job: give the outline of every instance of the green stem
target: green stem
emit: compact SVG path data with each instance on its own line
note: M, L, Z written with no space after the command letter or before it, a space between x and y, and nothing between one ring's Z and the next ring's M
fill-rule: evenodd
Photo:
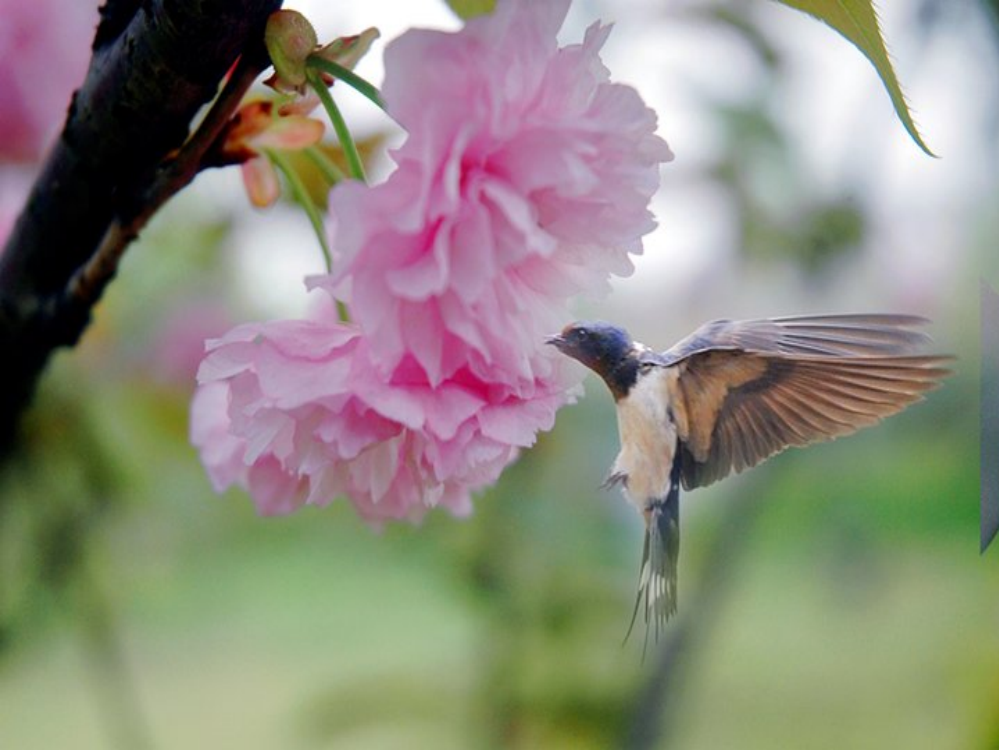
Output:
M341 299L336 299L336 306L338 314L339 320L344 323L350 323L350 318L349 311L345 303Z
M316 234L323 252L328 274L332 269L332 256L326 239L323 221L302 180L284 154L279 151L271 149L265 149L265 153L269 160L280 170L287 180L292 192L305 211Z
M327 181L332 185L345 180L347 176L333 160L328 157L321 149L315 146L311 146L304 149L304 153L322 174Z
M309 82L315 90L330 117L335 131L345 154L352 177L363 182L367 182L363 166L358 150L341 113L330 93L320 76L315 70L309 69L306 74Z
M367 98L384 111L386 107L377 88L372 84L345 67L321 57L313 55L307 58L306 63L308 67L315 68L331 75L349 85Z

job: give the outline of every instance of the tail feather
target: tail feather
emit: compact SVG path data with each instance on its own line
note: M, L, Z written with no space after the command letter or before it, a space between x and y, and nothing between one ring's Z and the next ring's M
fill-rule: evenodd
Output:
M639 583L633 613L625 641L630 637L640 610L646 627L645 644L643 651L647 648L649 634L652 630L657 641L667 622L677 611L678 564L680 540L679 509L679 484L678 480L673 482L665 500L653 500L649 506Z

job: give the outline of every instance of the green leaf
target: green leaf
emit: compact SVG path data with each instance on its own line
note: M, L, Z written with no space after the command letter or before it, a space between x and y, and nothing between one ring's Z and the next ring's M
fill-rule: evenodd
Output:
M447 4L457 16L466 20L476 16L488 14L492 12L496 4L496 0L445 0Z
M809 14L825 22L851 42L871 61L885 85L898 116L908 133L922 150L930 156L935 156L920 136L892 65L879 24L876 10L872 0L776 0L781 3Z

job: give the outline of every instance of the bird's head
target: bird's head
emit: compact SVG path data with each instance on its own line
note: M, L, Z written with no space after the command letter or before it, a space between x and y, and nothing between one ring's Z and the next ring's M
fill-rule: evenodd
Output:
M546 343L553 345L563 353L577 360L602 377L617 398L620 390L625 394L633 381L637 365L636 348L630 335L623 328L604 322L576 322L565 327L561 333L547 337ZM636 364L635 368L627 366L632 362Z

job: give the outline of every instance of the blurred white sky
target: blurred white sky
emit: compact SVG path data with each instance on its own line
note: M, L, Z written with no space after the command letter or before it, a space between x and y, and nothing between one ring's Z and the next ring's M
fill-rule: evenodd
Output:
M956 293L966 271L959 259L985 231L999 236L999 209L995 209L999 173L994 145L984 142L999 86L998 64L987 42L987 31L972 2L957 0L957 21L928 39L919 38L915 16L918 4L907 0L883 0L881 14L896 66L926 142L943 158L927 158L906 135L874 70L856 49L821 23L767 0L753 0L750 6L766 36L790 60L777 84L776 98L806 180L819 195L849 191L871 207L870 251L837 282L818 290L799 284L791 269L750 276L738 263L720 262L737 254L737 228L725 193L704 178L703 169L717 151L719 137L709 111L710 102L748 102L767 82L759 63L738 34L695 18L694 12L707 6L697 0L582 0L574 4L561 41L578 42L587 26L598 19L616 24L603 55L614 79L634 85L660 116L660 132L677 155L662 171L662 187L653 205L660 227L646 239L646 252L632 277L618 281L608 300L582 303L585 314L618 320L639 329L667 318L682 318L648 343L666 345L700 319L833 309L897 309L939 314L938 306ZM306 305L301 276L322 270L320 254L304 216L284 208L257 214L244 223L234 240L245 258L243 288L273 316L299 315ZM284 6L301 10L312 19L322 40L376 26L383 34L357 71L378 85L382 78L381 56L385 43L412 26L454 29L460 25L441 0L374 0L353 4L290 0ZM392 123L365 100L346 89L340 96L348 121L356 131L391 129ZM210 177L211 193L223 185L239 190L235 169ZM717 294L702 294L707 283Z

